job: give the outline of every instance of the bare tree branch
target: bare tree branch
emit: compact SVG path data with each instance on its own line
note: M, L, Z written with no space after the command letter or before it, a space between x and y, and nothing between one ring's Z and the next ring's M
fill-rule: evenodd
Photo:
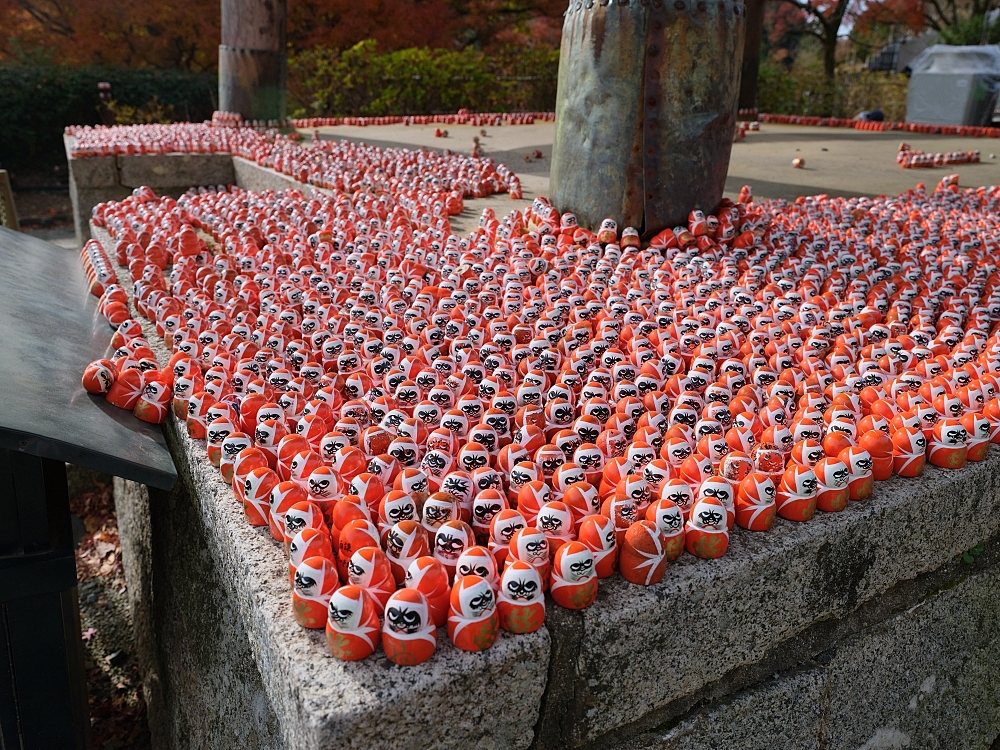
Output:
M17 0L20 6L47 29L63 36L73 35L74 30L66 18L66 11L56 2L51 2L55 9L54 13L45 10L39 4L25 0Z

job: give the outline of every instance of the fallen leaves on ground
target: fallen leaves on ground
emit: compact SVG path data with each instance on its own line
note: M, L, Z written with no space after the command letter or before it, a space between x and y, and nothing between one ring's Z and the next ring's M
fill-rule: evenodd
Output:
M141 690L141 677L133 653L132 627L128 613L122 555L111 485L94 481L91 490L69 498L71 511L83 520L84 532L76 552L76 560L81 606L91 726L92 743L95 750L145 750L150 744L145 705Z

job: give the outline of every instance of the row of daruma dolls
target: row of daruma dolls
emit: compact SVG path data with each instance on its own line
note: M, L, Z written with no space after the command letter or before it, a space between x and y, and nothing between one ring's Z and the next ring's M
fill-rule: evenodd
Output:
M476 496L471 513L478 518L492 512L489 537L478 534L465 520L457 499L448 493L403 492L418 470L402 470L388 493L379 478L366 472L354 476L346 495L330 503L315 495L312 480L304 486L278 477L257 448L243 449L231 467L223 465L252 525L270 525L273 536L287 541L295 618L305 627L326 627L331 652L343 659L365 658L381 644L389 659L400 664L418 663L434 653L433 629L446 625L455 646L472 652L491 646L500 628L516 633L530 632L543 624L546 588L558 605L575 609L590 606L597 595L597 580L618 571L633 584L650 585L661 581L667 564L686 551L706 559L724 555L734 525L758 532L771 528L777 516L807 522L817 510L836 512L871 495L874 480L921 474L928 454L933 464L954 468L986 457L990 440L1000 441L1000 431L990 432L990 420L973 412L959 420L943 419L929 428L931 449L927 451L923 428L902 425L890 439L882 429L867 430L858 442L830 455L848 436L832 432L822 442L801 439L786 456L775 444L758 444L749 456L733 450L696 488L653 462L609 485L619 464L609 464L602 475L600 512L578 516L540 479L522 485L513 504L500 490L485 490ZM330 482L330 467L323 467L323 482Z

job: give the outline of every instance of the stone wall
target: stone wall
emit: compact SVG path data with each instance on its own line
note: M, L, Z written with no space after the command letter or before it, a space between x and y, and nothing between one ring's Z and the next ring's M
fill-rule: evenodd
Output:
M817 553L812 563L820 570L825 526L834 520L884 517L890 497L879 497L801 526L779 521L753 557L739 531L726 558L735 566L714 576L705 560L675 564L661 584L645 590L617 580L604 585L593 609L572 613L550 604L546 629L531 637L504 637L484 655L461 654L441 637L438 654L423 668L395 668L379 654L359 664L340 664L326 654L321 634L302 630L292 621L283 551L263 532L250 528L193 443L171 426L167 430L183 479L171 494L117 480L116 499L150 720L157 747L327 748L332 747L443 748L699 748L991 748L1000 733L1000 536L994 529L970 564L957 552L929 571L917 566L927 559L911 526L902 525L918 543L906 548L874 521L862 547L895 552L906 573L872 596L841 607L826 607L788 637L761 642L757 629L790 631L790 606L811 584L802 566L779 577L773 567L793 561L807 539ZM961 495L950 478L972 473L980 502L997 503L992 478L1000 461L996 454L984 466L927 478L920 495L909 495L908 507L955 501L953 520L963 515ZM832 575L860 580L874 565L857 548ZM783 533L803 536L797 544L765 546ZM962 531L940 522L937 536L961 538Z
M70 153L75 139L70 136L63 136L69 170L69 185L77 242L81 247L91 236L89 223L93 207L99 203L126 198L135 188L146 185L151 187L159 194L177 197L192 186L227 185L236 182L232 157L228 154L191 154L137 155L73 158Z

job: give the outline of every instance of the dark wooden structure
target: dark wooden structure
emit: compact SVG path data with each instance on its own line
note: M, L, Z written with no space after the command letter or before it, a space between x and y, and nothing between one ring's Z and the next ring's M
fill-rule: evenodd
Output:
M0 747L27 750L82 748L89 746L89 724L76 587L76 574L65 466L69 462L169 490L177 475L160 430L84 391L80 383L83 367L108 352L111 329L99 313L77 254L29 236L0 227L0 421Z

